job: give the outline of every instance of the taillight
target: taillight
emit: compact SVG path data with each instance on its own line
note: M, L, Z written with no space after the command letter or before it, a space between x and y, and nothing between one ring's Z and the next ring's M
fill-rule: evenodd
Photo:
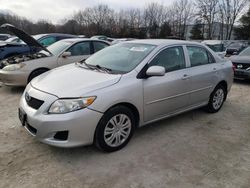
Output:
M236 69L236 67L233 63L232 66L233 71L237 70Z

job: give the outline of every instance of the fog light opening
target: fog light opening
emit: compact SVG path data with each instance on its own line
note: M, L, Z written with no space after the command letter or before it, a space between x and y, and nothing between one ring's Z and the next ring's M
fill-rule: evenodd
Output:
M66 141L68 138L68 132L70 131L60 131L56 132L56 134L54 135L54 139L62 141Z

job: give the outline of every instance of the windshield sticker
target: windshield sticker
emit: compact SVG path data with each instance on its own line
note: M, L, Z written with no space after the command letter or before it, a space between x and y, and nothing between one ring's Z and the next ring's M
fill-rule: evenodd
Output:
M129 50L132 51L143 52L147 50L147 48L145 47L133 47Z

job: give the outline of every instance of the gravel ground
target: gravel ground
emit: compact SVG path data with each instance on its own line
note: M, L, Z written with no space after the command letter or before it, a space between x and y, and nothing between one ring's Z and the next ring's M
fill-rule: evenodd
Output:
M226 102L220 112L211 115L201 110L196 110L138 129L128 145L120 151L112 153L103 153L91 146L72 149L63 149L47 146L33 139L21 126L17 116L17 107L23 88L0 87L0 187L77 187L116 188L129 187L133 188L150 187L158 188L175 187L192 188L190 187L250 188L250 82L235 82Z

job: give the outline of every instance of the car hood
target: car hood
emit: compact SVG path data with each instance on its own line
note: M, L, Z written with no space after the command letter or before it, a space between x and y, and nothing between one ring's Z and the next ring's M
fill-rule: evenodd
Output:
M116 83L120 80L121 76L122 75L104 73L83 68L75 64L72 64L64 66L52 70L43 74L32 80L31 84L34 88L50 94L55 95L60 98L65 98L80 97L89 93L90 92L110 86Z
M235 55L237 56L232 56L229 58L232 62L237 63L245 63L250 64L250 56L243 56Z
M10 24L4 24L0 26L2 28L14 34L23 41L29 46L31 47L35 47L41 49L42 49L50 53L49 51L36 40L31 36L25 32L21 30Z

